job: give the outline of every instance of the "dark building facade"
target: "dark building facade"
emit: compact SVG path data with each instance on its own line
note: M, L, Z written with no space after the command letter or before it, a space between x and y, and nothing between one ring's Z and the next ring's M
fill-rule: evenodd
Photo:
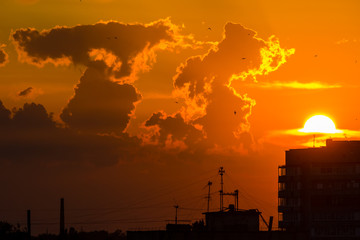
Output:
M286 151L286 162L284 166L280 166L278 179L279 185L278 198L279 224L279 228L291 232L302 232L306 234L309 239L360 239L360 141L339 141L327 140L326 147L299 149L293 149Z
M206 230L209 231L232 231L253 232L259 232L259 215L262 213L255 209L245 210L240 210L236 211L233 207L232 210L227 211L209 212L203 213L205 214Z

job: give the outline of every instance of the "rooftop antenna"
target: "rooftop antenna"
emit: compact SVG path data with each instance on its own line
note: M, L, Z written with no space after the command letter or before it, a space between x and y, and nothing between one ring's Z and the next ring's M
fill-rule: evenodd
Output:
M239 192L240 191L236 190L233 192L227 193L223 193L223 195L234 196L235 203L234 206L236 211L238 211L238 198Z
M221 168L220 166L219 173L221 177L221 183L220 198L220 211L223 211L223 175L225 172L225 171L222 166Z
M177 215L179 206L177 205L175 205L174 208L176 209L175 220L175 225L177 225Z
M212 184L211 180L210 182L209 180L207 186L208 184L208 193L207 200L208 198L207 205L207 212L209 212L210 197L210 188Z
M239 206L239 201L238 197L239 193L238 195L239 191L237 189L234 191L235 203L235 208L237 212L239 209L238 204Z

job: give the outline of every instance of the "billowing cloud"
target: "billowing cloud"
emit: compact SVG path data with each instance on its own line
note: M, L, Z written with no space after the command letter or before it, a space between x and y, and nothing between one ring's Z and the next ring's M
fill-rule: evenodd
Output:
M8 55L3 48L6 46L4 45L0 45L0 67L5 66L5 65L8 61Z
M249 132L250 126L248 120L256 100L251 99L247 94L241 94L232 86L232 82L237 80L244 81L249 79L253 82L257 75L264 75L276 70L286 61L286 57L294 53L294 49L286 50L281 48L277 39L273 36L266 40L258 38L256 32L246 28L239 24L229 23L225 26L224 39L214 47L206 54L202 56L191 57L182 65L178 67L177 74L174 78L175 95L184 99L185 105L181 112L186 124L197 125L203 130L206 141L220 147L233 146L237 148L251 149L253 140Z
M29 87L23 90L18 93L18 96L22 96L20 97L25 96L26 96L30 94L32 92L33 88L31 87Z
M168 148L175 147L185 147L183 148L193 147L203 140L203 134L201 130L196 128L195 127L184 122L184 120L179 113L174 116L167 116L164 112L154 113L146 122L145 125L147 127L155 127L156 135L153 135L153 140L157 140L160 145Z
M43 66L45 63L62 64L70 64L70 63L87 65L99 55L98 53L104 53L113 58L112 64L117 67L113 69L117 78L128 76L132 73L134 69L144 66L147 62L152 60L153 53L154 48L159 48L164 47L165 42L172 42L176 41L176 27L167 19L147 24L125 24L113 21L107 22L102 22L91 25L80 25L73 27L57 27L39 32L38 30L30 28L26 29L19 29L13 32L11 36L16 47L20 61L25 62L39 66Z
M140 94L128 79L140 71L149 70L148 62L155 62L155 49L171 47L180 42L185 45L185 40L177 35L176 30L169 20L160 20L150 24L123 24L116 22L101 23L71 27L59 27L40 32L34 29L20 29L12 33L13 41L17 48L20 60L36 65L41 66L48 62L55 64L86 64L87 69L75 89L75 93L63 110L60 116L66 126L60 127L55 124L52 128L56 133L50 139L61 146L66 143L60 141L70 136L81 144L83 142L82 137L86 136L94 142L104 140L105 147L99 142L99 147L114 155L109 157L113 161L120 154L127 156L132 152L160 157L165 154L162 149L169 151L169 155L181 152L180 156L188 156L196 152L196 156L220 153L222 148L227 148L231 152L242 153L252 149L253 141L248 120L256 101L245 94L240 94L232 85L232 81L252 81L258 75L263 75L276 70L294 50L281 49L279 43L273 36L266 41L257 37L257 33L238 24L228 23L225 27L224 39L215 45L203 56L190 57L185 63L179 66L173 80L175 97L181 98L182 107L178 113L169 115L162 111L154 113L144 124L145 133L139 137L129 138L125 132L136 105L141 98ZM11 121L15 119L15 114Z
M68 127L86 132L99 133L122 133L127 126L131 115L135 108L135 103L140 100L141 96L131 84L138 72L150 70L149 64L155 61L155 49L173 48L177 44L186 46L186 37L179 35L177 26L173 25L170 20L166 19L147 24L124 24L117 22L103 22L92 25L81 25L73 27L58 27L40 32L34 29L19 29L12 33L12 38L18 52L19 60L42 67L45 63L62 64L82 64L88 67L84 75L75 89L75 94L61 113L61 118Z
M135 138L131 138L124 134L118 137L108 136L102 136L91 134L81 134L68 128L64 128L55 123L52 118L52 114L48 114L46 110L42 105L33 103L27 103L21 108L14 110L12 118L10 111L4 107L0 101L0 129L2 134L0 136L0 159L21 162L42 161L47 164L66 162L70 164L76 164L80 162L103 166L112 165L121 160L129 159L125 155L135 146L139 146L138 142Z
M75 89L75 94L61 113L61 118L69 127L86 132L99 133L122 133L127 126L132 112L135 108L135 103L140 100L141 96L136 90L134 86L127 84L121 84L111 81L111 70L103 61L96 61L88 64L88 68L80 80L80 82Z

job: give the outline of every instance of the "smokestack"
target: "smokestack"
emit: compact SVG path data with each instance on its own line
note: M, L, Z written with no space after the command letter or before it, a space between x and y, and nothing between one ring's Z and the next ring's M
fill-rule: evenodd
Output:
M64 212L64 198L61 198L60 201L60 238L62 239L64 237L65 231L65 227Z
M31 211L29 210L27 210L27 227L28 239L30 240L31 238Z

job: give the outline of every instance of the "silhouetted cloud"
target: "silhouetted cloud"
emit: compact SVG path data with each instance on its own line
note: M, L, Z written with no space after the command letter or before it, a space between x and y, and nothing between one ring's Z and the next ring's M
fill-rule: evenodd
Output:
M162 159L170 156L191 159L227 153L242 154L252 149L253 140L249 130L250 126L248 120L255 101L245 94L241 94L231 86L232 81L240 80L245 81L276 70L294 51L281 49L278 42L273 36L266 41L257 37L255 32L238 24L228 23L225 27L224 39L215 45L203 56L190 57L183 65L179 66L173 80L175 97L182 98L182 109L177 113L169 115L162 111L154 113L144 124L145 133L136 137L129 137L125 132L137 102L141 100L141 95L128 79L134 77L137 72L148 69L147 62L154 57L154 49L173 47L172 44L185 44L185 40L179 36L169 20L161 20L147 25L139 24L132 25L115 22L101 23L71 27L59 27L40 32L34 29L17 29L12 35L20 60L40 66L48 62L55 64L65 64L70 63L87 65L87 69L75 89L75 93L63 110L60 116L65 126L57 125L41 106L32 106L30 112L37 112L39 122L49 119L52 124L47 131L35 130L45 135L32 134L43 138L37 139L26 139L24 146L29 143L35 155L44 158L52 152L56 152L59 156L54 158L59 159L65 155L71 160L75 156L81 161L89 158L97 164L113 164L120 159ZM50 146L48 152L43 155L31 144ZM18 109L10 121L14 125L22 110ZM21 139L26 130L15 134L8 134ZM92 148L87 153L85 145ZM97 163L105 158L107 163ZM61 147L65 153L57 153ZM15 141L7 143L15 145ZM31 119L29 114L25 119ZM8 113L4 110L4 117Z
M150 140L157 141L161 145L169 148L178 146L179 147L190 148L202 141L203 141L203 134L200 129L196 129L195 127L184 122L184 120L179 113L174 116L166 116L166 114L162 112L159 112L154 114L146 121L145 126L148 127L158 126L155 129L156 133ZM186 145L180 145L184 143Z
M7 127L10 122L11 113L10 110L6 109L1 100L0 103L0 128L2 127L4 129Z
M20 61L36 65L41 66L49 62L56 65L61 64L67 64L71 63L88 65L93 59L105 53L115 67L113 70L118 78L128 76L138 68L144 68L147 62L151 60L153 53L153 48L157 47L162 48L161 44L167 42L173 42L178 40L176 34L176 26L171 23L168 19L164 19L148 24L125 24L113 21L107 22L102 22L91 25L80 25L73 27L57 27L39 32L38 30L30 28L26 29L19 29L13 32L11 36L16 47Z
M3 48L4 46L5 45L0 45L0 67L5 66L5 65L8 61L8 55Z
M127 153L139 145L137 138L131 138L124 134L118 137L90 134L81 134L68 128L64 128L55 123L52 117L41 104L27 103L22 107L13 111L13 117L11 118L9 110L5 108L0 101L0 128L2 133L0 136L0 159L18 162L26 162L41 161L45 163L64 162L69 164L88 163L101 166L106 166L115 164L120 160L128 160Z
M14 112L14 116L12 118L13 123L15 124L17 128L26 129L49 129L54 128L56 124L55 123L52 119L52 114L48 114L45 108L40 104L30 103L32 104L26 103L25 103L23 107L18 109Z
M23 90L18 93L18 96L26 96L30 94L32 92L33 88L31 87L29 87Z
M61 119L71 128L77 129L85 132L100 133L122 133L125 129L130 119L130 115L135 108L135 102L140 101L141 95L136 90L134 86L127 84L121 84L111 81L111 70L103 61L96 61L88 64L88 68L80 80L80 82L75 89L75 94L70 100L68 104L63 110L61 114Z

